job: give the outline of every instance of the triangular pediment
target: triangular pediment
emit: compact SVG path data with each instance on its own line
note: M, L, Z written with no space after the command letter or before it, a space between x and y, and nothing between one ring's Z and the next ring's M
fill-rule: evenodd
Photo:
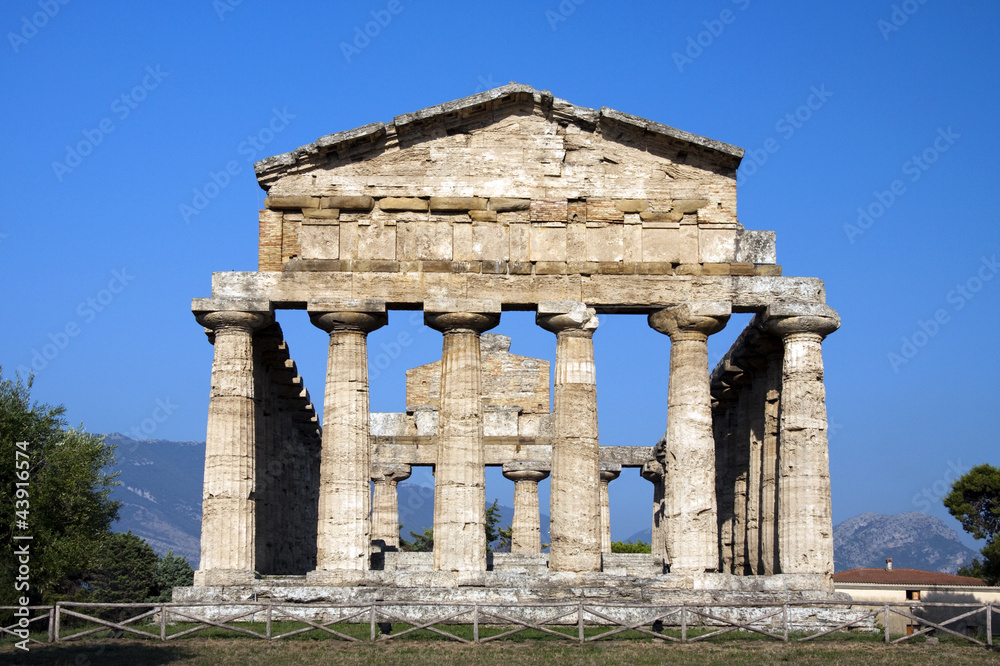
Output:
M292 152L265 159L255 166L260 185L272 195L287 196L352 194L426 196L544 196L546 188L556 191L552 198L593 196L597 192L612 194L615 180L630 181L631 189L655 192L672 181L702 180L706 173L733 179L743 153L740 148L607 108L595 109L579 107L525 85L513 84L401 116L388 123L376 123L323 137ZM628 197L627 186L618 194Z

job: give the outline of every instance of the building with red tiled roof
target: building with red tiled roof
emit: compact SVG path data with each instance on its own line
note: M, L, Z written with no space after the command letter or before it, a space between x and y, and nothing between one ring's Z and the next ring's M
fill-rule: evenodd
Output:
M835 573L833 577L836 591L845 593L858 602L871 602L875 605L912 602L914 607L923 604L960 604L966 606L913 608L913 614L940 623L991 602L996 606L1000 606L1000 587L988 586L983 579L912 569L892 569L891 557L884 568L861 568ZM986 630L985 610L946 626L956 631L972 634ZM892 612L890 619L892 634L907 633L917 628L906 617Z

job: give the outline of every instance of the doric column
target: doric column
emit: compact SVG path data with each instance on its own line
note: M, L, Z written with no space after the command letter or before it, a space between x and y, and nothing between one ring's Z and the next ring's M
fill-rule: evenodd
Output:
M372 496L372 541L375 546L380 541L383 550L399 550L399 520L397 484L411 476L411 466L407 464L380 464L372 466L371 477L374 484Z
M777 557L778 550L777 539L777 481L778 447L780 431L780 394L783 357L780 350L768 352L766 359L766 400L764 420L764 437L761 454L762 466L760 528L762 572L765 576L781 572Z
M733 374L728 377L730 386L736 391L738 396L735 407L736 413L736 428L732 443L732 470L734 482L733 573L740 576L749 574L749 510L751 453L750 448L750 377L742 368L733 366Z
M514 515L512 525L511 553L541 553L540 518L538 492L538 483L549 475L544 463L516 461L504 463L502 470L505 477L515 482L514 497Z
M485 459L483 447L483 421L480 334L498 325L500 317L499 303L443 299L425 303L425 324L443 333L437 455L435 469L434 535L433 561L435 570L473 573L486 571L485 508Z
M654 557L665 559L666 554L664 528L662 513L664 497L664 467L662 463L654 458L644 463L640 473L643 478L652 483L653 487L653 497L651 535L651 552Z
M665 491L665 518L672 524L667 533L671 572L696 572L717 571L719 567L718 532L715 481L716 474L707 347L708 336L722 329L732 313L730 303L698 303L673 307L649 314L650 327L671 337L665 470L668 487Z
M550 512L551 516L551 540L549 568L554 571L577 572L597 572L601 568L600 506L598 431L595 370L592 336L599 323L595 311L578 302L566 301L540 302L536 319L537 324L557 335L554 389L554 437L552 451Z
M312 323L330 334L324 402L320 472L319 511L317 522L317 557L315 577L331 578L321 572L336 572L342 579L346 572L361 572L369 568L371 529L370 516L370 477L369 398L367 344L368 333L384 325L387 320L384 301L363 299L342 299L337 301L310 302L307 307Z
M781 574L805 573L833 575L833 543L826 414L821 343L824 337L839 328L839 317L831 307L815 304L770 305L765 315L765 326L783 340L783 366L781 392L781 427L778 454L778 537Z
M618 477L621 472L621 465L615 464L602 463L600 466L600 501L601 523L601 549L602 553L611 553L611 538L609 490L609 483Z
M270 322L270 313L261 311L215 311L198 313L198 322L214 331L214 354L207 428L200 566L195 575L195 586L252 584L256 570L256 522L254 493L256 476L256 398L253 361L252 333Z

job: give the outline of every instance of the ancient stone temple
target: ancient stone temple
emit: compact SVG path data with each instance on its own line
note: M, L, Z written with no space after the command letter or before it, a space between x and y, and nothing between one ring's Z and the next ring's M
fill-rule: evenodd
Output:
M285 599L432 599L441 594L526 600L606 593L650 601L688 595L832 593L833 549L821 341L840 325L818 278L782 276L773 232L744 229L736 214L736 173L742 149L613 110L581 108L525 85L512 85L333 135L256 164L257 180L268 196L259 217L259 270L214 273L211 297L195 299L191 308L215 345L208 424L201 561L194 587L178 591L180 600L263 597ZM661 415L667 430L656 446L599 446L594 341L601 317L642 314L670 348L670 368L650 368L649 383L669 372L668 398ZM425 325L441 333L442 359L407 373L407 408L398 414L369 414L367 336L402 311L421 311ZM626 467L638 468L648 482L653 554L611 555L606 487ZM304 309L330 344L321 424L275 321L281 309ZM421 464L434 470L434 553L399 553L396 485ZM485 466L497 466L516 487L512 553L488 553L485 532ZM511 353L517 341L487 333L513 310L535 311L537 324L554 335L555 364ZM755 315L715 370L709 368L707 340L725 327L733 312ZM551 548L540 550L538 482L548 477L551 484Z

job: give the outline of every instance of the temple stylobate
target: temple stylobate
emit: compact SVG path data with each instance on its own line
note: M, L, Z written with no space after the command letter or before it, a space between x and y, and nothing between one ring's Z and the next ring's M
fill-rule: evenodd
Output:
M259 217L259 270L213 274L211 297L194 299L192 309L215 345L207 440L201 562L193 587L177 592L185 600L252 593L272 597L433 599L442 592L527 599L613 588L622 598L665 599L682 595L832 593L833 549L821 341L840 325L818 278L782 276L773 232L748 230L736 218L736 173L742 149L609 109L581 108L525 85L512 85L331 136L256 164L257 180L268 195ZM654 446L599 446L597 417L598 372L593 355L602 317L643 314L670 350L670 368L651 368L646 383L668 381L667 405L647 418L667 421L664 437ZM367 334L414 310L441 337L442 360L408 371L405 412L370 413ZM649 483L652 555L611 554L607 487L625 468L636 468ZM329 344L321 424L275 321L281 309L304 309ZM420 465L435 471L433 553L399 553L397 484ZM485 467L497 465L516 487L511 553L488 553L485 535ZM552 333L555 363L510 354L511 339L488 332L511 310L535 311L537 325ZM733 313L755 314L716 369L709 368L708 338L724 329ZM551 479L551 547L541 549L538 482Z

